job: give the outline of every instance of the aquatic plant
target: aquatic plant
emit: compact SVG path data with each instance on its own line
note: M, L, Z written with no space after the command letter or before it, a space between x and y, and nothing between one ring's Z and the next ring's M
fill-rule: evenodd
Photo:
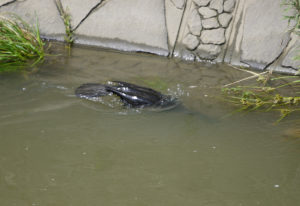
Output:
M60 1L55 0L57 1L55 1L57 8L58 8L62 18L64 22L66 35L64 38L65 40L69 45L70 46L72 46L74 39L73 40L74 32L71 28L71 15L70 10L67 6L65 10L63 9L61 4Z
M284 77L273 78L269 80L274 84L272 85L280 85L275 87L269 86L265 86L258 82L255 82L250 85L246 86L240 86L229 88L227 88L228 85L232 85L234 83L226 85L221 89L224 95L223 97L217 97L222 99L235 105L241 106L242 107L223 118L225 118L239 112L245 112L241 115L244 115L252 111L260 109L259 112L280 111L280 118L275 122L277 123L292 113L295 113L300 111L299 105L300 101L300 92L298 92L297 88L300 87L300 81L298 76L282 76ZM281 93L285 93L288 88L296 90L294 92L288 91L293 95L286 96ZM254 74L255 77L261 76L253 72L249 72ZM287 83L282 83L280 80L290 81ZM258 80L266 77L258 77ZM237 68L230 65L232 67L241 70L240 68ZM239 81L233 83L241 82L241 81ZM266 74L265 72L261 74Z
M0 62L1 66L0 70L7 68L12 65L18 65L22 62L26 62L32 59L37 59L34 64L42 60L45 54L44 49L44 43L40 37L39 26L37 17L36 15L35 24L29 24L16 14L12 13L6 13L0 15Z

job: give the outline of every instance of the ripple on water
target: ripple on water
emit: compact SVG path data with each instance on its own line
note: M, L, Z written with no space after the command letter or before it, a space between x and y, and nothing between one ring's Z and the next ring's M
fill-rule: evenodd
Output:
M64 45L54 46L52 53L57 55L46 56L43 64L35 65L41 69L27 75L27 79L22 76L0 76L0 182L5 183L0 185L0 205L84 205L95 206L100 204L109 206L116 205L251 205L260 203L266 205L299 205L300 179L299 139L282 141L287 135L289 139L299 130L291 116L289 121L274 125L278 117L279 113L252 113L242 116L236 114L221 120L220 119L238 109L224 101L210 97L220 95L220 87L248 76L245 72L234 70L224 64L190 63L177 59L156 57L151 55L130 54L85 49L74 46L70 52L65 50ZM149 87L148 83L158 83L157 78L164 84L154 84L155 89L178 100L178 107L165 110L161 108L125 108L117 96L113 95L89 100L74 97L74 89L85 83L102 83L120 80Z

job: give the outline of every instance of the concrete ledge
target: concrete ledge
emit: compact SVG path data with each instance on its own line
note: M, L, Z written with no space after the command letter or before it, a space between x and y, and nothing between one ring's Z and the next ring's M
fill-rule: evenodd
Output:
M71 17L71 25L72 29L76 29L83 20L87 17L89 13L93 11L93 9L100 5L102 1L103 0L95 0L83 1L65 0L60 0L62 6L65 11L66 11L67 7L70 11Z
M257 0L248 1L246 5L246 10L242 44L241 45L241 61L248 64L252 67L260 69L264 69L276 59L280 56L282 52L286 47L290 39L290 34L285 32L289 29L288 27L288 23L285 19L283 22L281 14L282 9L280 6L280 0L263 0L265 1Z
M154 54L162 56L168 56L169 53L168 50L162 49L157 47L153 47L148 45L129 42L119 39L101 38L97 37L93 37L81 35L76 35L75 39L75 43L86 45L94 46L98 46L104 48L114 49L122 51L133 52L141 52Z
M41 37L60 41L64 41L65 31L64 23L54 1L59 1L64 10L68 7L71 13L71 29L75 30L74 40L75 44L88 45L131 52L142 52L155 54L163 56L174 56L190 61L228 62L234 65L252 67L260 69L270 69L274 66L276 71L288 73L294 73L300 64L290 60L293 54L288 52L294 47L300 43L296 41L298 36L294 36L289 44L291 34L285 33L287 29L287 21L282 21L283 15L283 9L280 5L282 0L171 0L92 0L88 1L74 0L0 0L0 13L7 12L13 12L23 17L30 13L34 17L36 11L39 20Z
M89 16L77 29L75 35L77 42L80 42L80 36L87 36L100 39L117 39L125 41L134 45L145 45L151 47L155 47L161 50L165 50L164 55L169 53L168 49L167 33L164 4L164 0L126 0L128 1L120 0L110 0L103 6ZM131 50L133 47L127 49L123 47L121 50ZM124 46L130 44L122 44ZM151 52L150 50L145 52ZM144 47L143 50L147 48Z

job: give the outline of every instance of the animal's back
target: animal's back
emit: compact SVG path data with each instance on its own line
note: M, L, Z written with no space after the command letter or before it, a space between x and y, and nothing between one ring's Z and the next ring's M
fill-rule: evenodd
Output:
M177 100L168 95L165 95L148 87L144 87L129 83L119 81L115 81L119 85L112 85L96 84L90 83L82 85L75 90L75 95L82 98L89 99L110 94L114 94L120 97L121 101L124 102L124 106L135 107L152 107L156 108L177 106L178 104Z

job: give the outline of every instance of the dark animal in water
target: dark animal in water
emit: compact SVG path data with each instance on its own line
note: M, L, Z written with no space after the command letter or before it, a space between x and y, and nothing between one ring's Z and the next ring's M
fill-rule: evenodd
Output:
M120 81L113 81L119 85L115 85L117 86L112 85L108 85L92 83L84 84L79 87L75 90L75 96L82 98L89 99L101 96L112 94L118 95L125 106L137 108L146 107L170 107L172 108L179 105L176 99L171 96L163 94L150 88L140 86L133 84Z

